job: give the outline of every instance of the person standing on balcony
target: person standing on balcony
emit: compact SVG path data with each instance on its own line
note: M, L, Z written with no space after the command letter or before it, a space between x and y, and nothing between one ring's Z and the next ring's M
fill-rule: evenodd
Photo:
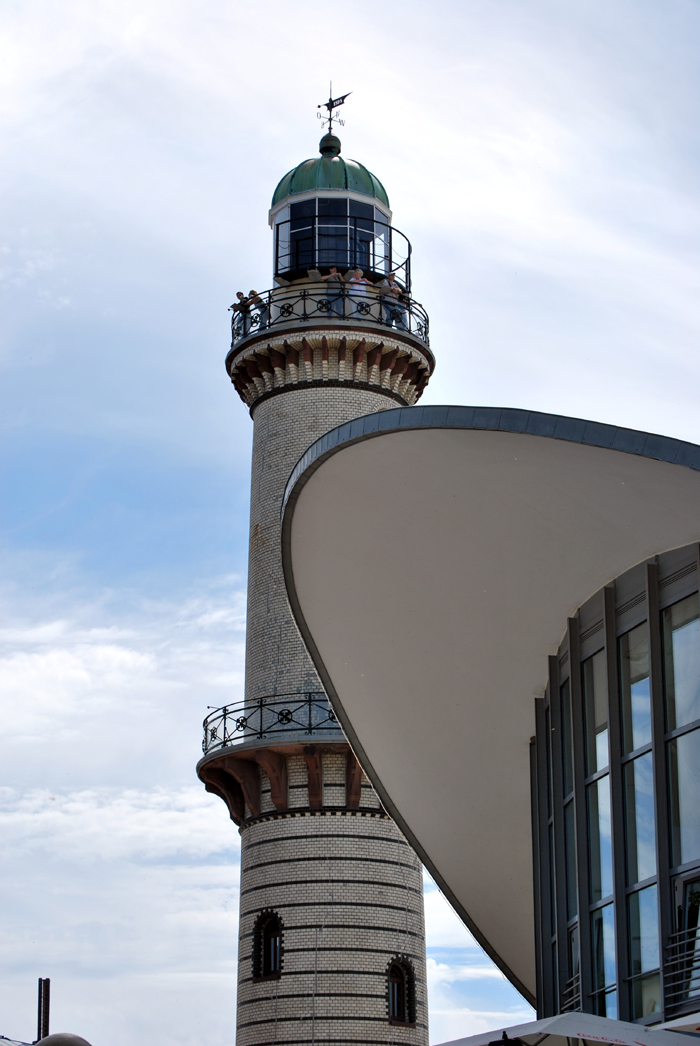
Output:
M235 336L241 337L248 334L250 322L249 309L250 305L249 300L241 291L235 292L238 301L232 304L230 308L235 313L239 314L238 322L234 322L235 330Z
M255 290L250 290L248 300L249 304L257 309L258 323L258 329L262 329L268 326L270 313L269 306Z
M403 297L403 290L395 280L395 273L391 271L381 285L381 291L384 296L383 308L384 314L384 322L390 327L395 323L397 328L406 330L405 307L402 301Z
M321 280L327 282L328 298L330 304L331 310L339 316L344 316L342 288L343 280L342 274L338 273L336 266L331 266L329 274L321 276Z
M350 278L350 293L360 298L364 297L366 293L364 285L371 286L371 282L364 277L363 269L357 268L354 273ZM363 313L368 310L361 308L362 302L358 299L355 311Z

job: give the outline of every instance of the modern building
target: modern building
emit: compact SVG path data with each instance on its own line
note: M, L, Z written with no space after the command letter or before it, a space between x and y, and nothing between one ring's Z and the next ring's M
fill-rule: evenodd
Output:
M204 723L204 755L196 769L207 790L221 797L241 835L240 924L237 1017L237 1046L292 1043L426 1046L428 1039L422 873L419 861L365 777L337 721L289 610L281 564L280 511L286 482L297 460L318 437L353 418L417 402L433 370L426 311L412 298L409 241L393 225L387 194L379 180L360 164L342 157L339 139L330 132L320 142L320 154L285 174L274 192L269 218L273 236L273 290L239 296L233 308L231 349L226 358L226 372L254 421L249 560L245 700L214 711ZM349 535L343 524L334 535L339 556Z
M470 929L511 982L536 1005L540 1019L576 1012L650 1026L700 1031L700 543L700 447L661 436L559 416L496 408L421 406L372 414L329 432L305 452L288 480L283 517L283 564L292 610L332 707L376 792ZM532 1024L531 1041L539 1043L546 1032Z

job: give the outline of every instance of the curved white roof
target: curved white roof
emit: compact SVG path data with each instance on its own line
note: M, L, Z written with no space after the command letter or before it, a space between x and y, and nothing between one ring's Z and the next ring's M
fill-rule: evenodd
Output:
M343 425L315 443L299 462L288 484L283 522L283 557L288 591L294 614L327 692L356 753L382 799L469 928L514 985L531 1001L535 993L529 743L535 732L534 699L544 693L548 656L556 653L570 615L603 585L644 559L700 539L700 447L658 436L556 416L493 408L419 407L381 412Z

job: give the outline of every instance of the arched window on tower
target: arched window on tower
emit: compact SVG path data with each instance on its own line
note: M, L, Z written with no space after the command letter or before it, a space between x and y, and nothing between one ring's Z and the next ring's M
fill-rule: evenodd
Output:
M413 967L409 960L401 957L395 957L389 964L387 974L388 1004L388 1014L390 1023L415 1026L415 984Z
M277 978L281 975L282 955L282 921L276 913L268 910L259 915L254 928L253 953L253 980L272 978Z

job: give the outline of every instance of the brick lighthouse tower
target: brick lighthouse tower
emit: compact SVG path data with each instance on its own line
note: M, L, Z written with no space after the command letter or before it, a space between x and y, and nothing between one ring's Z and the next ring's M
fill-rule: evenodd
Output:
M428 1036L422 876L419 862L368 783L338 725L290 613L283 580L280 541L280 507L286 481L300 456L313 441L335 426L371 412L416 403L433 370L426 313L411 296L410 243L393 225L388 197L381 183L362 164L344 159L332 126L334 101L329 99L329 132L321 139L319 156L304 162L284 176L275 190L269 217L273 235L274 289L240 300L234 308L227 373L254 420L249 561L245 701L216 710L204 720L204 755L196 769L207 790L223 799L241 834L241 854L237 1045L328 1044L427 1046ZM343 533L338 534L338 554L343 555Z

